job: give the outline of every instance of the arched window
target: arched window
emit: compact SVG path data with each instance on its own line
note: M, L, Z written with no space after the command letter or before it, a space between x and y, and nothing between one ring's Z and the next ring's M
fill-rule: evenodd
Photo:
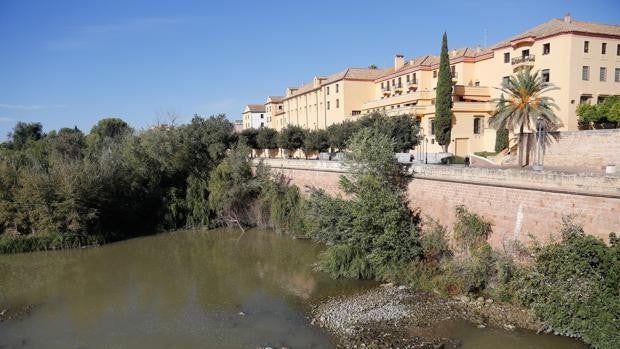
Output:
M476 134L481 134L482 132L482 118L478 117L476 117L474 118L473 129L473 133Z

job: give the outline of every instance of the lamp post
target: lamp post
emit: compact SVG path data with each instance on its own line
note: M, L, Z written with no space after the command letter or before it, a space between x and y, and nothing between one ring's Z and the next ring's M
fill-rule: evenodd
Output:
M536 121L536 137L537 145L535 163L533 166L534 171L543 171L543 161L545 149L545 123L542 117L540 115Z

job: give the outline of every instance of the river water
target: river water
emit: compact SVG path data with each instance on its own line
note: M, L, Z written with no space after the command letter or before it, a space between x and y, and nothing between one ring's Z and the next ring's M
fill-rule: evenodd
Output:
M31 311L19 318L0 322L0 348L254 348L265 346L299 348L334 348L334 339L308 322L309 304L331 296L345 294L372 287L374 283L349 280L334 280L323 274L313 271L312 266L322 247L309 241L296 240L268 231L252 230L242 234L238 231L213 230L209 231L181 231L134 239L97 248L11 255L0 255L0 309L19 309L26 305L34 305ZM528 332L492 330L480 331L466 323L448 329L450 335L462 339L464 348L515 348L583 348L578 342L552 336L541 336Z

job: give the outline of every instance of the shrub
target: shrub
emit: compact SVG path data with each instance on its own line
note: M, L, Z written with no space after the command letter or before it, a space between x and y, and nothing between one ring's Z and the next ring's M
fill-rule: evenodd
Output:
M452 252L449 245L448 239L448 235L446 227L441 225L438 221L430 217L427 217L424 222L422 233L420 238L423 258L425 262L435 263L439 263L443 258L452 256Z
M522 304L530 306L544 322L549 332L582 338L585 342L597 348L620 348L620 252L615 242L609 247L601 240L585 234L580 226L576 225L569 220L565 220L561 232L561 241L549 244L536 251L535 264L520 277L514 278L515 288L517 292L517 298Z
M454 238L461 251L468 255L474 250L478 249L485 244L489 236L492 232L492 224L477 214L469 212L464 206L460 205L455 208L456 220L454 227Z
M500 152L509 147L509 133L508 129L503 128L496 131L495 152Z

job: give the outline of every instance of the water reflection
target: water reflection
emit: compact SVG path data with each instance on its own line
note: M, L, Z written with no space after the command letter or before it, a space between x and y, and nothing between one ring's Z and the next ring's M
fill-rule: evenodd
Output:
M253 347L281 342L294 347L331 347L329 338L307 324L302 311L303 301L354 290L362 285L358 282L329 280L325 275L313 272L311 266L320 250L318 245L256 230L239 236L238 232L221 230L206 232L178 232L137 239L93 249L0 256L0 306L7 307L22 304L40 304L36 311L23 321L0 324L0 345L14 345L25 340L28 348L44 343L46 347L161 347Z

